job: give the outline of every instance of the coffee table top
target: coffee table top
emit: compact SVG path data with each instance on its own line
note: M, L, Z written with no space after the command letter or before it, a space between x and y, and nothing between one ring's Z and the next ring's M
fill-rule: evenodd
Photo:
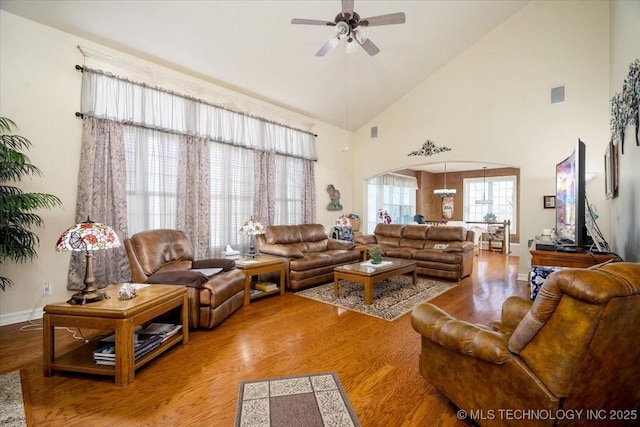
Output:
M391 263L378 267L374 267L367 265L367 262L361 262L344 265L335 268L334 271L344 273L355 274L365 276L374 276L379 273L386 272L397 269L408 267L412 265L417 265L417 262L413 260L393 258L385 258L382 260Z
M55 303L46 305L43 309L45 313L54 314L60 314L70 316L88 316L115 318L126 318L146 309L150 306L158 304L166 300L180 296L186 293L186 287L178 285L161 285L157 284L149 285L137 290L136 297L128 300L118 300L118 292L122 284L113 284L99 290L105 291L110 298L95 302L82 305L73 305L66 302Z

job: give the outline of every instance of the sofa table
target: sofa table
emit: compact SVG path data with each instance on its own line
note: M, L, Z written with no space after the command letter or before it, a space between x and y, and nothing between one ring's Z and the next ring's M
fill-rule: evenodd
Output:
M362 283L364 288L364 305L371 305L373 302L373 287L374 283L393 277L408 273L412 273L413 281L414 286L417 282L416 261L403 259L387 258L383 259L390 264L379 267L373 267L369 266L365 263L355 263L339 266L334 269L334 296L339 297L339 281L342 279Z
M248 305L252 299L255 299L280 292L280 296L285 294L285 264L284 259L273 256L261 254L255 258L243 258L236 261L236 267L244 272L245 276L245 284L244 305ZM267 291L251 294L251 283L252 277L262 274L272 272L280 272L280 283L278 289L271 291Z
M134 380L135 370L180 342L188 343L188 306L187 291L185 287L174 285L159 285L153 284L138 290L137 296L129 300L118 301L118 291L121 285L109 285L104 289L110 298L100 301L83 305L72 305L65 302L44 306L43 327L43 373L45 377L51 376L54 370L77 372L115 376L115 385L125 386ZM97 342L91 342L56 358L55 349L55 335L53 330L57 327L81 328L101 330L111 330L115 332L115 366L96 364L93 359L93 352L97 347ZM179 309L182 326L180 331L167 339L156 349L136 360L134 358L134 330L136 326L152 320L175 309Z

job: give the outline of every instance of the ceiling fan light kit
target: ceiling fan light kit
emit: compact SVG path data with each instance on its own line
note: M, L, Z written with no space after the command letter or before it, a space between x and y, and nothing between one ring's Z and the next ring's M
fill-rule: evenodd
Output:
M340 40L346 39L346 46L347 52L351 52L355 50L355 43L353 43L354 38L366 52L371 56L376 55L380 50L368 37L368 35L359 27L367 27L384 25L399 24L405 23L406 19L404 12L382 15L361 19L359 14L353 11L354 0L342 0L342 11L336 15L333 22L318 20L293 18L291 24L335 26L336 35L327 40L323 46L316 52L316 56L325 56L329 51L333 50Z

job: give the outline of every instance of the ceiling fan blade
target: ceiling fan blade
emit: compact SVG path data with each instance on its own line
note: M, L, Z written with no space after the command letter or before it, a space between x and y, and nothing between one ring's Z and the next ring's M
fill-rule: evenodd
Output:
M323 56L327 54L330 51L335 48L339 41L339 37L335 36L329 39L320 49L316 54L316 56Z
M405 23L406 19L404 12L383 15L366 18L360 20L359 25L364 26L374 26L396 24L400 24Z
M331 26L335 26L335 23L330 21L325 21L309 19L301 19L295 18L291 20L291 24L315 25Z
M362 42L356 38L358 42L367 53L371 56L373 56L380 52L380 49L372 42L368 38Z
M348 19L352 17L353 15L354 4L354 0L342 0L342 11L343 17L344 17Z

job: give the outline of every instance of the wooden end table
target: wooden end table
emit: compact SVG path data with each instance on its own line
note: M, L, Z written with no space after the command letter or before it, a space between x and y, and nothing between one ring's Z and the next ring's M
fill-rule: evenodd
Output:
M255 258L243 258L236 261L236 267L244 272L245 276L245 286L244 305L249 305L251 300L277 293L281 295L285 295L285 264L284 259L269 255L260 255ZM264 291L251 296L251 281L253 276L271 272L280 272L280 283L278 289L271 291Z
M413 285L417 283L416 261L402 259L386 258L383 260L391 263L380 267L374 267L368 266L364 263L356 263L339 266L334 269L334 296L339 297L339 280L349 280L363 284L364 288L364 305L371 305L373 302L373 287L374 283L393 277L408 273L413 273Z
M118 300L118 291L121 285L109 285L104 289L110 298L85 305L72 305L65 302L51 304L44 307L43 325L43 376L51 376L54 370L77 372L115 376L115 385L125 386L134 380L135 370L161 354L171 347L181 342L186 344L188 340L188 306L187 291L185 287L174 285L158 285L154 284L138 290L135 298L122 301ZM115 366L96 364L93 358L93 352L97 347L97 342L91 342L56 358L54 327L63 327L111 330L115 331ZM182 327L180 331L163 342L158 348L135 360L134 343L134 328L176 308L180 308Z

